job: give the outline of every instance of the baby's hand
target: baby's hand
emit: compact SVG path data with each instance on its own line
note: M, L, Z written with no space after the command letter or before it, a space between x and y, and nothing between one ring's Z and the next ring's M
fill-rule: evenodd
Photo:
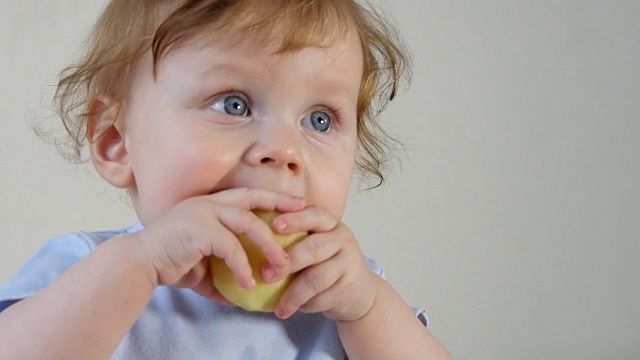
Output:
M262 248L266 258L278 278L285 276L290 265L288 256L278 243L268 225L251 212L252 209L275 210L282 212L297 211L303 208L302 200L289 195L260 189L231 189L211 195L194 197L177 204L161 218L147 226L135 236L143 243L148 258L154 267L158 285L168 285L189 288L210 299L226 303L224 299L214 288L208 266L208 257L215 256L224 259L243 287L250 288L255 284L247 257L236 236L246 235Z
M298 310L305 312L322 312L326 317L337 320L350 321L360 319L373 307L376 295L376 287L375 274L369 270L362 252L353 234L347 226L325 209L319 207L311 206L302 211L280 215L274 222L276 230L283 234L307 231L311 234L307 238L287 249L291 260L290 272L301 271L281 297L275 314L281 318L287 318Z

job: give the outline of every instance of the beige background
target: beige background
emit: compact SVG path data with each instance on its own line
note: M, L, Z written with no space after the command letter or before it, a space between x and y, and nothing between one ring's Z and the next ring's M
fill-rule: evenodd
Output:
M618 1L394 0L386 5L398 19L415 57L414 86L395 103L385 117L390 129L407 144L402 167L383 189L352 196L346 218L368 254L380 260L392 282L410 303L428 309L434 332L448 346L456 359L640 359L640 281L640 160L638 156L640 131L640 1ZM95 230L127 226L134 216L118 194L102 183L89 167L68 165L33 134L29 123L46 115L57 71L70 60L103 2L98 0L4 0L0 2L0 187L0 223L5 234L0 243L0 282L5 282L48 237L80 229Z

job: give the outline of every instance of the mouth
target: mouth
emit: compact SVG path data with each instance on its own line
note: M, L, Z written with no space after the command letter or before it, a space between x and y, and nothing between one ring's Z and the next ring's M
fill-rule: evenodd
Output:
M292 192L293 188L278 188L271 186L249 186L237 185L239 186L221 187L217 187L213 189L208 193L211 195L225 191L232 190L236 190L247 189L245 190L258 189L265 190L281 194L285 194L291 196L300 198L304 198L302 191L293 191Z
M302 198L305 198L304 183L301 178L290 178L279 176L273 173L265 172L261 172L258 174L251 172L235 172L224 178L216 184L216 186L211 190L210 194L216 193L227 190L236 189L260 189Z

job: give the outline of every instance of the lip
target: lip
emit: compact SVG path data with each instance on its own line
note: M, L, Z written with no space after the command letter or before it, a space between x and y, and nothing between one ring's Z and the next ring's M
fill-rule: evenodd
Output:
M217 193L223 191L233 189L240 189L244 188L249 189L262 189L279 193L285 194L296 197L300 198L304 198L303 191L299 190L300 187L290 185L283 182L274 186L273 182L268 185L252 183L237 182L235 183L223 186L217 186L209 193L212 194Z
M301 198L305 198L304 183L303 178L297 177L287 176L278 172L263 169L263 171L247 171L250 169L238 169L229 174L218 182L210 193L215 193L226 190L243 188L252 189L262 189L297 197Z
M210 192L209 193L209 194L213 194L224 191L234 189L244 189L242 188L251 189L261 189L275 192L289 195L294 197L303 198L303 196L295 193L293 193L289 190L281 190L275 189L271 187L261 186L229 186L231 187L227 187L219 188L217 187Z

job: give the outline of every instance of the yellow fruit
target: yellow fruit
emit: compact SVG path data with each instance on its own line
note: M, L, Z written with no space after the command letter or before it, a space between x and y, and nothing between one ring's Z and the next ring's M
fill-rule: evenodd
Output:
M296 274L292 274L278 282L267 284L262 281L261 269L267 262L262 249L246 236L238 236L239 240L246 252L257 284L251 289L244 289L237 281L233 273L222 258L210 257L210 267L214 285L222 295L231 302L249 311L257 311L270 312L274 311L279 298ZM307 236L307 231L288 235L274 234L281 246L285 249ZM271 226L272 222L280 214L272 211L261 211L255 210L254 213L262 220Z

